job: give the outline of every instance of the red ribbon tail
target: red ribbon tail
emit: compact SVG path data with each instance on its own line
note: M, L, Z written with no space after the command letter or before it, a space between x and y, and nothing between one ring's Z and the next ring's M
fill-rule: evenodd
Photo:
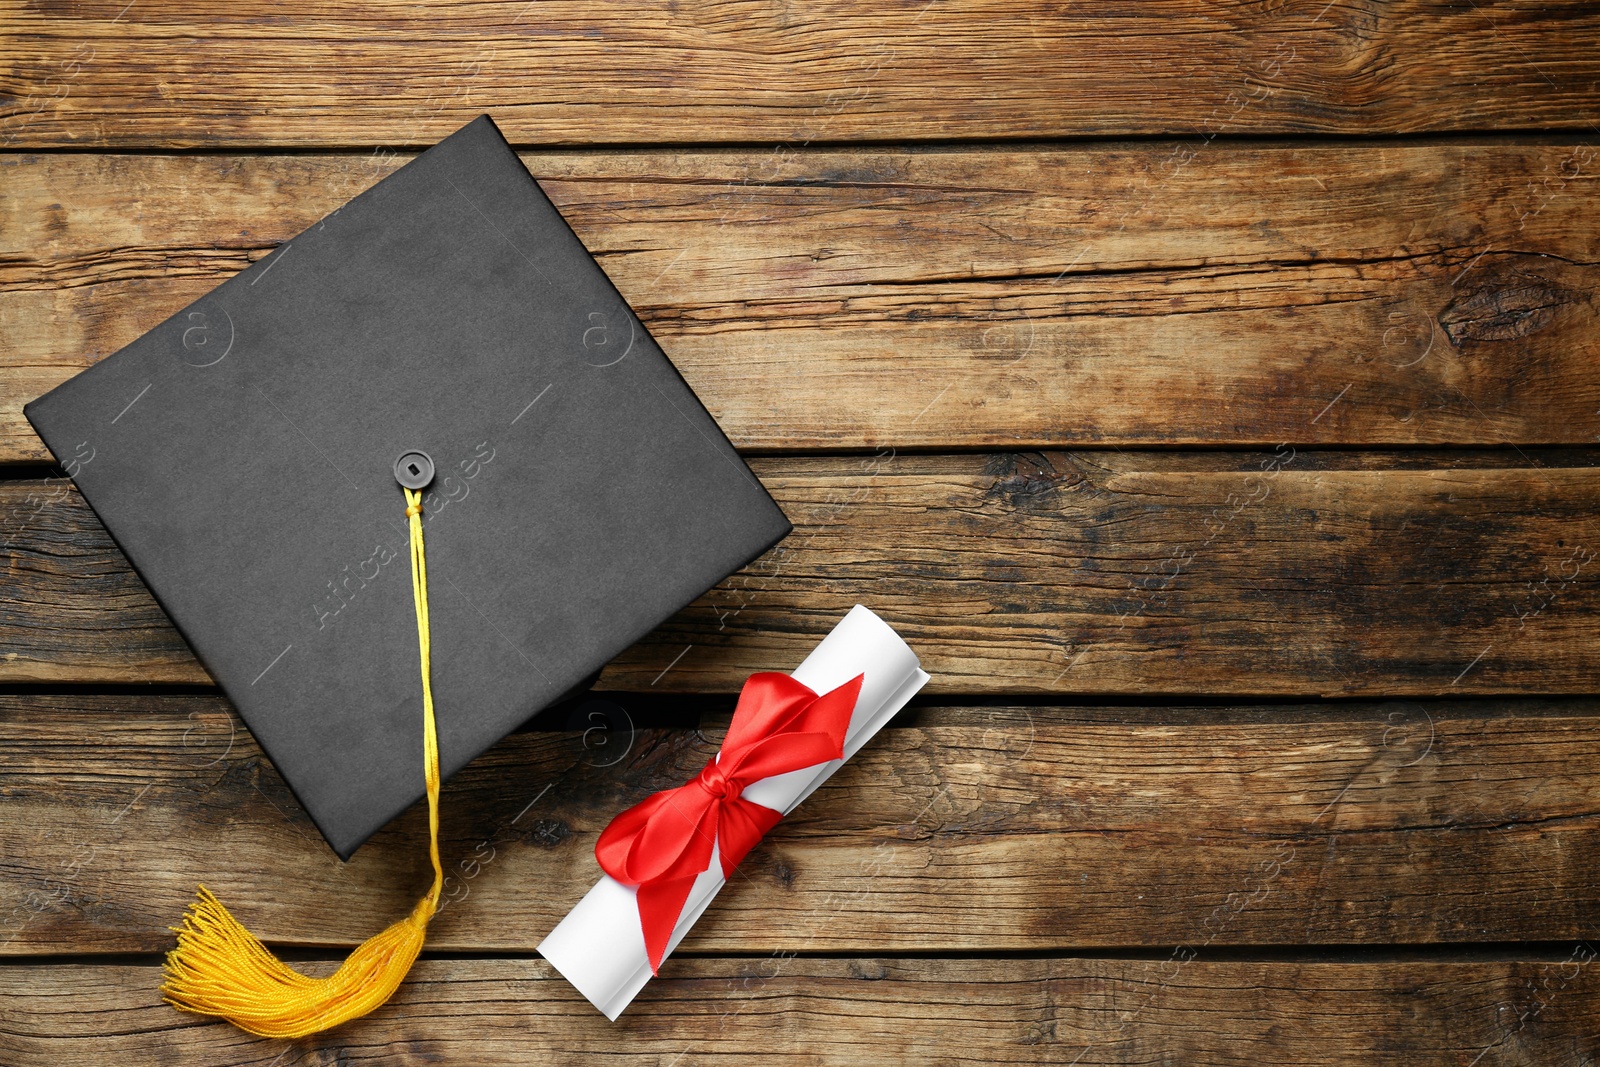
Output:
M649 962L653 975L659 975L659 967L665 957L671 937L696 878L692 876L679 878L661 878L640 884L637 888L637 904Z
M782 818L782 813L742 798L723 805L717 831L717 841L724 878L729 878L737 866L746 856Z

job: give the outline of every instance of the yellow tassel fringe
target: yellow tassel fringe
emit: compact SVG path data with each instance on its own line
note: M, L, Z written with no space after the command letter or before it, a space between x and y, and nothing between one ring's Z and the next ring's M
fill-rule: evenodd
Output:
M424 765L429 813L430 855L435 878L429 892L406 917L357 947L332 976L311 979L283 964L202 885L176 933L179 943L167 954L162 991L165 1000L180 1010L223 1018L253 1034L287 1039L312 1035L364 1015L385 1003L398 987L422 949L427 925L437 909L444 882L438 847L440 769L430 674L430 636L420 491L405 488L410 534L411 573L418 630L424 714Z

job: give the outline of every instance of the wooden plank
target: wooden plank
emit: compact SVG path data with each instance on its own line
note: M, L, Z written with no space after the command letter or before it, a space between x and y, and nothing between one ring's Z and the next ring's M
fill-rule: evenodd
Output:
M10 10L0 54L8 97L0 140L20 147L428 144L488 109L518 144L889 140L1183 133L1206 139L1225 133L1356 133L1592 127L1600 116L1594 39L1600 14L1579 0L1537 6L1500 2L1448 5L1402 0L1377 7L1282 0L1165 0L1122 9L1059 7L986 0L954 4L837 2L800 8L720 4L656 11L621 5L486 0L470 5L302 2L290 17L268 0L246 0L221 7L177 0L97 1Z
M669 962L673 975L652 982L618 1023L607 1022L541 960L423 959L392 1001L372 1016L319 1038L293 1042L251 1038L223 1023L182 1015L157 1000L158 970L149 964L35 965L0 967L0 1057L19 1067L83 1067L117 1061L200 1067L381 1063L387 1065L600 1062L620 1064L770 1063L779 1065L1008 1064L1149 1065L1403 1065L1407 1067L1590 1063L1600 1018L1600 968L1592 964L1594 949L1583 945L1547 957L1457 962L1265 962L1086 959L730 959Z
M1193 710L1016 708L927 709L884 734L761 844L683 946L686 953L1075 951L1091 947L1540 941L1600 935L1600 702L1405 704ZM428 882L425 812L414 809L341 865L223 701L211 697L0 696L0 792L8 816L0 826L0 954L162 951L199 881L216 891L264 939L300 945L353 945L406 911ZM452 780L442 798L446 906L428 933L435 951L530 951L597 879L593 842L612 816L655 791L687 782L713 753L720 730L637 728L623 705L592 721L580 709L573 724L605 732L515 734Z
M1076 444L1591 444L1599 432L1600 388L1590 370L1600 356L1600 313L1586 295L1600 287L1600 187L1596 144L1432 143L1327 147L1252 145L1210 150L1180 163L1175 144L972 150L861 149L800 152L776 165L762 152L525 153L524 159L738 445L772 452L856 448L1040 448ZM21 404L117 349L392 170L395 156L70 156L8 157L0 224L0 462L49 459L21 415Z
M1485 468L1450 454L1394 459L1370 454L1300 453L1287 447L1273 454L1062 453L757 458L753 467L798 527L784 543L673 618L607 667L603 688L701 693L735 691L749 673L795 664L854 602L869 602L906 636L933 675L929 693L1340 694L1591 693L1600 678L1595 557L1600 553L1600 483L1587 452L1539 460L1502 452L1496 460L1529 466ZM0 681L201 682L208 680L97 521L69 484L23 481L0 485L0 511L9 557L0 579Z

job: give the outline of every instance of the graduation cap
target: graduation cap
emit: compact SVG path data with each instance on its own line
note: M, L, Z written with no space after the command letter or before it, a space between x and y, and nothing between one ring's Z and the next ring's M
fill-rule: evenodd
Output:
M608 660L790 531L790 524L492 124L483 115L134 342L24 408L27 416L211 675L219 682L318 828L341 859L426 793L430 806L438 903L437 784L537 712L582 685ZM382 1004L419 950L431 902L362 947L333 979L311 980L280 965L203 890L169 961L167 995L181 1007L225 1016L256 1033L311 1033Z

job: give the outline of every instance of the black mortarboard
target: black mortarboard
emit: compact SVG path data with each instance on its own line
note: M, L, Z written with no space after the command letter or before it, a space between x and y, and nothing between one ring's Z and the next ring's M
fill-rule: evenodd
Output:
M395 463L411 449L430 457L437 471L424 500L440 759L446 776L591 675L609 659L788 532L789 523L485 115L126 347L26 407L26 414L342 858L423 795L421 701L407 523Z

